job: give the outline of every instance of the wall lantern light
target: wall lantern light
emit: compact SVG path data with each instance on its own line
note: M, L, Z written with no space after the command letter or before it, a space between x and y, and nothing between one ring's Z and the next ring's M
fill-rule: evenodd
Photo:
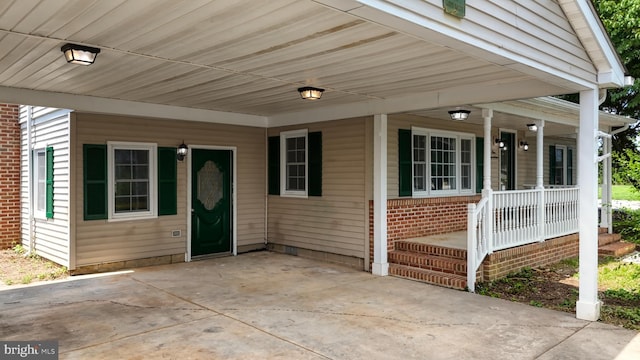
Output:
M468 110L457 109L458 110L454 110L448 111L448 112L450 116L451 120L460 121L466 120L471 112Z
M524 151L528 151L529 147L528 143L525 141L520 141L519 146L520 144L520 149L521 147Z
M67 43L61 47L61 50L64 54L66 61L70 63L81 65L89 65L93 64L96 58L98 53L100 53L100 49L76 44Z
M177 149L177 160L182 162L188 153L188 147L183 142Z
M530 123L532 124L527 124L527 127L529 131L533 131L533 132L537 131L537 125L534 123Z
M495 138L495 144L501 149L505 149L506 145L504 141L501 139L497 138L496 140Z
M302 99L309 100L317 100L321 98L322 94L324 91L324 89L317 88L313 87L300 87L302 88L298 88L298 92L299 92Z

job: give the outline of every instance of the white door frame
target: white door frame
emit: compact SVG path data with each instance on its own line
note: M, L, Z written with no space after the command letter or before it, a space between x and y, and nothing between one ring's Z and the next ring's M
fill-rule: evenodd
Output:
M192 154L191 150L227 150L232 152L232 182L231 186L232 206L232 255L237 257L237 195L236 191L237 187L237 147L233 146L221 146L199 145L188 145L190 155ZM187 224L187 251L185 257L186 262L191 262L191 249L192 227L191 221L192 197L192 157L187 155L187 206L186 210Z

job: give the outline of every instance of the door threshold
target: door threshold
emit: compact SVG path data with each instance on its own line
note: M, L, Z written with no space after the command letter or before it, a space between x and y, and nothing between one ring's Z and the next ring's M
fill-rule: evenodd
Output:
M225 257L232 256L232 252L226 252L222 253L217 253L200 255L196 256L192 256L191 259L193 261L204 260L208 259Z

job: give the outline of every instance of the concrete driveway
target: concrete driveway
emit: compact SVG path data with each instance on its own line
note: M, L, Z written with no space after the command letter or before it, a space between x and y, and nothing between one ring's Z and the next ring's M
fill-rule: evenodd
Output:
M187 263L136 269L129 273L88 278L74 278L67 281L0 291L0 340L59 340L60 359L453 359L640 359L640 336L635 332L608 325L577 320L572 315L391 277L379 277L339 266L281 254L257 252L238 256Z

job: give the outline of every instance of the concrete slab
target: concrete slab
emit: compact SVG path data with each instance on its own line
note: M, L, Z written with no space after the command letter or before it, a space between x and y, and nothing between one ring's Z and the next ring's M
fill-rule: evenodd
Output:
M127 274L69 281L0 291L0 340L59 340L61 359L125 359L129 358L242 359L527 359L612 359L640 358L638 333L609 325L578 320L572 315L392 277L378 277L344 267L275 253L259 252L232 257L137 269Z

